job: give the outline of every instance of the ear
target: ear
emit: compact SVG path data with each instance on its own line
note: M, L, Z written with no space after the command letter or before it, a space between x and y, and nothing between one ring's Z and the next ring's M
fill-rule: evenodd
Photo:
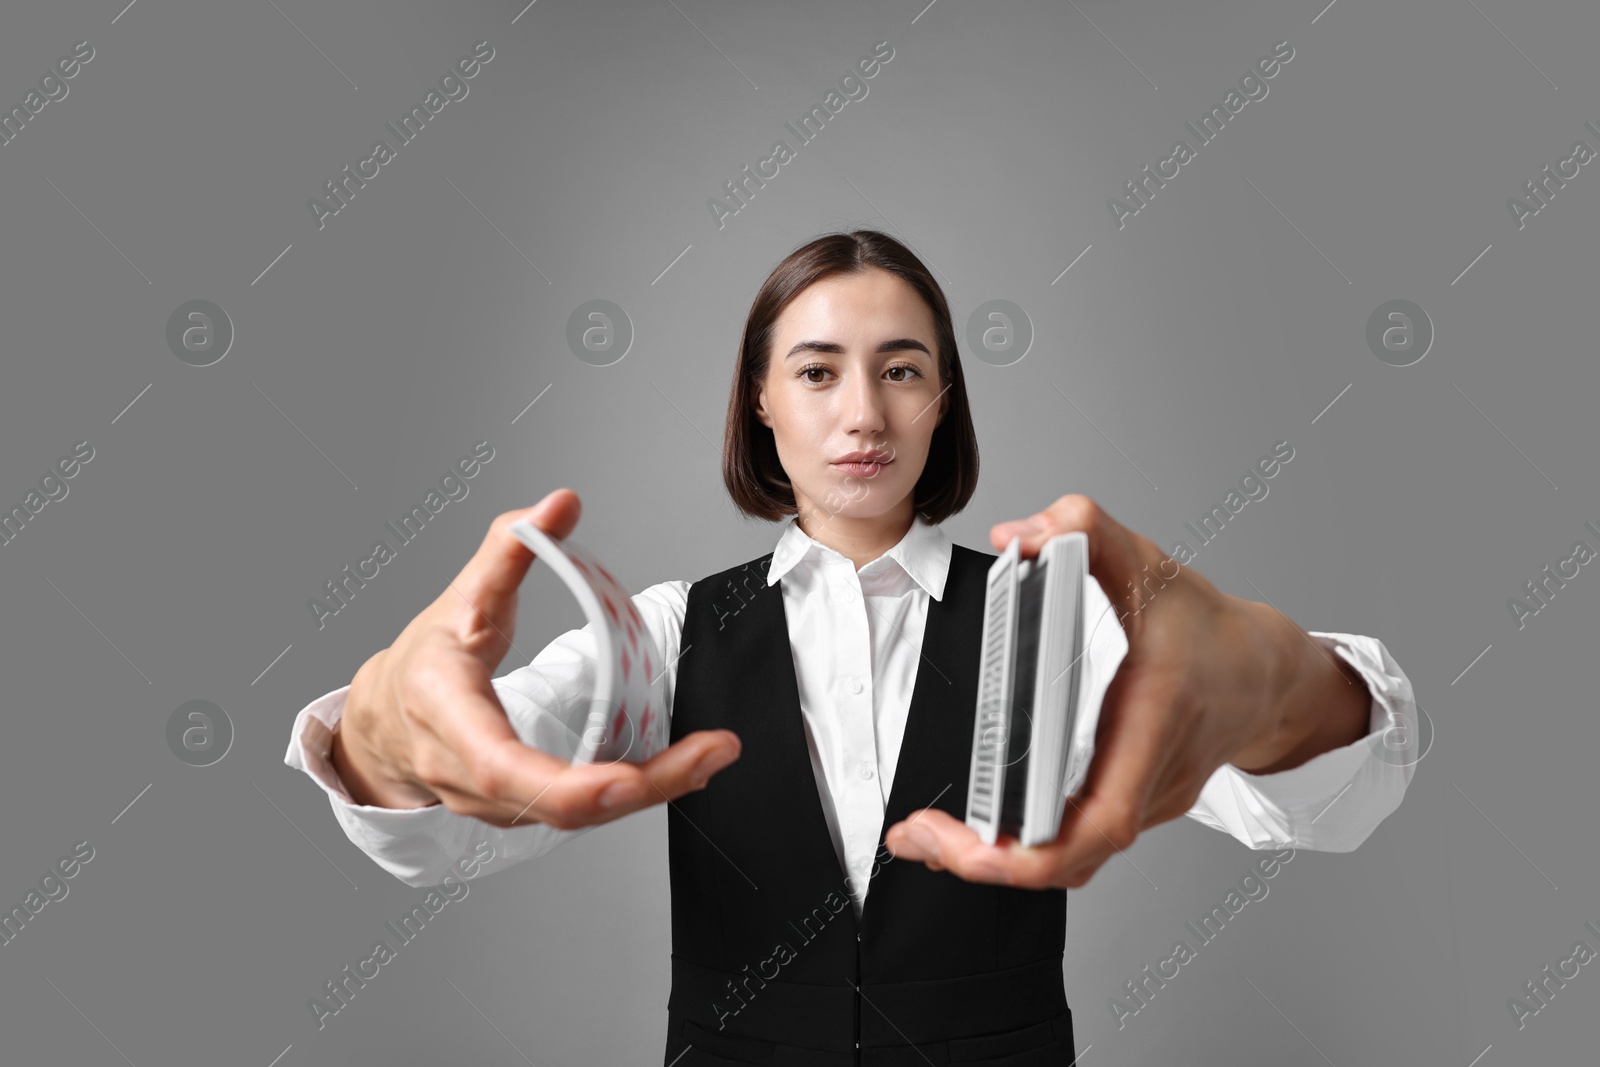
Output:
M758 392L753 401L752 408L758 419L768 428L772 428L772 420L766 406L766 388L764 384Z

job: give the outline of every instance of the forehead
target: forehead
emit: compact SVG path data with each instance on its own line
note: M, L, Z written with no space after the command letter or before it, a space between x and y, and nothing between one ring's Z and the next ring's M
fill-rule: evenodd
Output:
M860 273L834 275L812 284L795 297L781 313L776 324L780 337L798 339L829 339L842 340L848 337L866 337L889 333L933 337L932 314L915 289L901 278L880 268L870 268Z

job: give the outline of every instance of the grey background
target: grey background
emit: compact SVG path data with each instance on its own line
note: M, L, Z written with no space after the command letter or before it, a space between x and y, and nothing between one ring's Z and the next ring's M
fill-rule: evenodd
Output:
M0 25L0 102L9 109L80 39L97 55L0 155L5 387L0 392L0 500L7 509L82 438L97 455L0 555L6 694L0 761L0 900L9 908L81 839L96 856L0 956L0 1025L8 1064L658 1063L664 1034L669 942L664 809L652 809L474 886L320 1032L306 1001L424 894L384 874L343 837L320 790L281 763L296 710L347 680L459 571L493 516L568 484L584 498L579 535L633 591L666 578L694 579L770 549L776 528L737 518L720 484L717 446L739 331L755 288L784 253L823 231L868 224L900 235L936 269L958 321L991 298L1016 302L1037 333L1027 358L999 368L963 353L985 467L977 497L945 527L956 541L988 550L988 528L1077 490L1167 547L1281 439L1296 456L1193 565L1228 592L1271 601L1306 628L1379 636L1407 672L1438 734L1402 806L1355 854L1302 854L1121 1031L1106 1000L1171 946L1262 854L1186 818L1153 829L1070 898L1066 978L1083 1063L1559 1063L1593 1057L1593 965L1519 1032L1505 1003L1599 921L1589 676L1600 591L1589 567L1520 631L1505 603L1600 520L1593 467L1595 167L1586 168L1519 232L1505 202L1600 122L1594 5L1481 0L1023 4L626 2L401 4L115 2L8 5ZM305 603L483 438L497 457L348 607L319 631ZM868 88L720 231L704 205L882 39L896 51ZM305 204L482 39L496 58L320 232ZM1285 38L1296 57L1120 232L1105 203ZM1426 359L1397 369L1365 347L1367 316L1392 298L1419 303L1438 330ZM637 331L626 359L595 368L566 349L566 316L591 298L619 303ZM192 298L222 305L238 333L226 358L198 369L166 348L167 316ZM196 769L167 750L167 717L194 698L223 706L236 733L225 759ZM527 580L516 642L529 655L582 617L547 571Z

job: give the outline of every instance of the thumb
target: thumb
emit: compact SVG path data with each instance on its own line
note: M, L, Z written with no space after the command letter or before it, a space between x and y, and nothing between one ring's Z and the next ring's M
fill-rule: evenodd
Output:
M1062 533L1080 531L1086 534L1088 554L1087 569L1117 609L1119 617L1137 608L1140 583L1157 581L1156 574L1169 582L1177 576L1176 566L1154 542L1121 524L1093 499L1081 494L1068 494L1030 518L998 524L991 529L991 541L998 552L1004 550L1013 536L1020 539L1019 551L1021 559L1035 558L1048 540Z
M514 615L517 592L534 558L534 553L509 531L515 521L525 518L552 537L560 539L569 536L577 524L581 511L581 503L576 493L569 488L559 488L548 494L532 508L510 511L496 517L477 551L452 583L461 596L449 595L459 605L463 596L477 612L502 621Z

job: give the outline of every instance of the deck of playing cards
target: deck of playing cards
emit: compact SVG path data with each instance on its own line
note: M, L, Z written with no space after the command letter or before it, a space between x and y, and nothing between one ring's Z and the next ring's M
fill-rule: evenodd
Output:
M595 633L598 645L595 692L577 720L568 724L578 737L572 762L643 762L668 746L669 721L653 698L651 683L662 668L661 653L627 592L598 560L571 539L555 539L524 518L512 524L509 530L560 578L578 602Z
M969 784L966 821L987 844L995 844L999 833L1012 834L1024 847L1051 841L1058 835L1066 801L1080 789L1093 756L1099 705L1088 696L1093 689L1084 614L1088 551L1086 534L1075 531L1050 538L1035 559L1021 560L1018 539L1014 538L988 571L977 706Z

